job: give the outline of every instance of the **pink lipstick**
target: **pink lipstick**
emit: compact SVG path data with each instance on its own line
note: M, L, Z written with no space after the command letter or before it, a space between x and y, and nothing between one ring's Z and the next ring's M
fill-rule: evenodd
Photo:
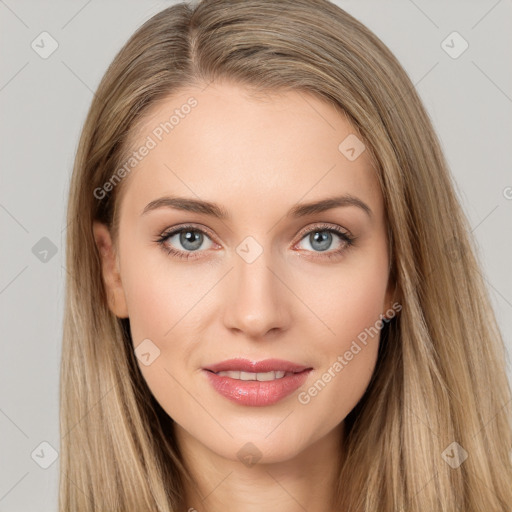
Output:
M269 359L261 361L252 361L242 358L228 360L202 368L213 388L224 397L241 405L256 406L265 406L274 404L292 393L305 382L312 368L283 360L275 359Z

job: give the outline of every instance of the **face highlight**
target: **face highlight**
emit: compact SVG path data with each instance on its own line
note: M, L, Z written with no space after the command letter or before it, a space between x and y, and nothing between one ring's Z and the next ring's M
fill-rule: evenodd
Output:
M357 353L350 348L363 331L374 326L392 305L384 205L377 177L364 150L356 158L339 143L356 134L344 116L325 101L302 91L251 97L243 87L227 83L180 91L154 108L138 133L135 146L139 147L150 138L157 142L125 179L119 220L118 263L104 264L104 276L111 296L110 308L118 316L129 316L134 349L140 346L139 366L150 390L166 412L174 419L179 440L190 448L196 445L225 459L238 460L243 446L256 446L263 462L288 461L313 448L325 438L339 432L344 419L362 397L375 368L379 337L369 338ZM205 368L236 357L255 361L278 359L311 369L299 387L270 405L250 405L226 398L211 383ZM193 96L198 103L158 140L153 131ZM107 229L96 223L94 232L106 263L111 246ZM264 369L248 377L259 380L279 377ZM353 354L340 371L334 364L349 350Z

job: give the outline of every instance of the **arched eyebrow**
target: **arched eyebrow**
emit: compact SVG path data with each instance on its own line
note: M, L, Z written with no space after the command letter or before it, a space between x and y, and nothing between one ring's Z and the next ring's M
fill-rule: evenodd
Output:
M222 220L231 220L231 214L222 206L212 202L190 198L171 196L165 196L152 201L148 203L141 214L141 216L146 214L151 211L161 208L169 208L212 216ZM370 217L372 217L372 211L368 205L360 199L350 194L332 197L317 201L297 204L290 209L286 215L286 217L298 218L326 211L334 208L351 206L360 208Z

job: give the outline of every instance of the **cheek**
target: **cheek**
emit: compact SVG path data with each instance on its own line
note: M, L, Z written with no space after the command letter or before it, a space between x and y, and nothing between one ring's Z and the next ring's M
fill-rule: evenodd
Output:
M138 359L139 367L149 387L157 399L173 400L179 393L180 387L178 383L184 381L184 375L192 353L196 351L194 329L201 306L200 302L205 290L209 289L215 282L213 277L208 282L198 285L198 276L196 272L185 272L180 270L177 265L171 265L156 247L147 251L135 248L131 251L127 249L124 254L130 255L122 264L122 272L123 286L128 308L133 346ZM138 346L149 347L151 364L146 365L138 353ZM179 381L173 380L172 375Z
M158 340L165 339L166 333L171 334L173 325L177 322L175 318L179 307L179 294L170 293L165 279L160 276L149 273L139 275L135 272L125 287L133 342L135 346L146 338Z
M310 384L298 400L313 414L322 415L327 409L331 413L325 420L327 425L333 426L343 419L359 401L367 387L374 371L377 359L381 329L383 325L382 316L385 312L385 298L387 283L387 263L385 258L380 259L375 257L360 262L352 267L349 272L340 272L326 281L323 287L315 287L313 294L309 293L309 304L328 329L318 323L318 327L327 333L316 337L315 350L321 357L321 364ZM317 286L325 281L316 280Z
M175 331L181 327L181 323L200 297L198 290L197 282L191 281L193 275L189 272L181 272L176 265L170 265L163 251L156 247L141 249L134 247L133 251L125 251L129 256L124 263L122 275L123 283L130 319L133 342L136 347L145 338L158 340L160 344L171 340ZM143 245L139 240L138 245Z
M370 330L374 335L375 331L371 329L379 320L384 312L385 282L378 276L366 274L359 279L356 273L348 279L340 279L339 286L333 289L325 303L325 321L336 335L331 338L341 341L339 349L346 349L352 340L365 338L364 333ZM369 341L375 337L368 334Z
M345 269L341 268L339 272L331 274L328 279L316 281L319 286L323 282L323 287L312 287L310 282L306 280L304 284L305 289L314 290L313 294L309 293L311 308L320 313L319 315L331 332L329 344L331 348L328 352L344 350L348 350L352 340L365 338L365 331L369 341L373 340L378 341L378 335L375 335L375 329L370 329L377 324L383 326L379 320L386 310L386 292L388 277L385 258L368 257ZM373 335L368 334L369 329Z
M135 265L131 267L125 266L125 280L123 284L127 299L132 340L139 368L146 383L155 398L169 415L175 419L183 420L183 415L186 419L190 408L189 395L183 391L182 385L189 387L185 370L194 347L194 343L183 343L183 331L187 329L190 311L198 300L197 292L178 275L171 274L169 269L162 268L161 262L146 263L143 270ZM139 354L149 353L149 364L145 364L144 360ZM137 350L138 346L146 348Z

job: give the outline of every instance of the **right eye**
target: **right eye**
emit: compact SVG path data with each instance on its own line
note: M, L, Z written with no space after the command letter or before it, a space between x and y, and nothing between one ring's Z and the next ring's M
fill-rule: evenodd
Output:
M201 252L200 249L206 237L211 242L210 238L205 231L194 226L182 226L165 232L156 240L168 254L184 259L196 258L196 256L191 253L197 252ZM173 244L179 244L183 249L179 248L175 248Z

